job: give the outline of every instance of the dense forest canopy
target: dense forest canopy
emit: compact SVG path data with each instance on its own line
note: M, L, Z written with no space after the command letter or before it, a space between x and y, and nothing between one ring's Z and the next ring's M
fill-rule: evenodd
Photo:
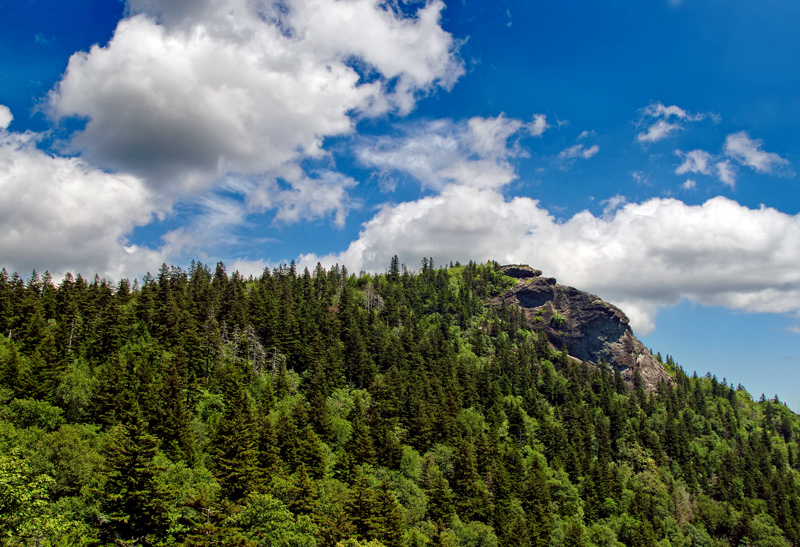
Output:
M139 283L67 276L57 284L48 276L0 273L0 533L4 545L57 545L404 546L667 547L755 545L768 547L800 544L800 418L775 399L754 401L746 391L711 376L688 376L669 356L662 362L672 378L650 395L609 368L576 363L527 326L518 308L485 305L485 301L515 284L495 263L439 266L427 258L418 272L407 271L394 257L385 275L351 274L343 267L298 272L292 263L250 279L196 262L187 270L165 266Z

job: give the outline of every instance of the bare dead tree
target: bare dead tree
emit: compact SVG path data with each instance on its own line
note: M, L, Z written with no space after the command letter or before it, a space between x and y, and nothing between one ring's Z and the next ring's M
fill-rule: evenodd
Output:
M269 366L272 377L274 377L276 372L282 363L284 366L286 362L286 358L283 353L279 352L277 348L272 348L269 350L265 351L265 361Z
M245 335L248 346L248 356L250 361L251 361L253 373L257 375L260 373L266 362L267 354L260 341L252 324L250 324L245 331Z

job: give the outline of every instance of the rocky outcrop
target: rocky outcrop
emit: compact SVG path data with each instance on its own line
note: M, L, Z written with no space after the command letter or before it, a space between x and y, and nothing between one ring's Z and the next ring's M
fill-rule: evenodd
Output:
M578 360L598 365L605 363L619 371L631 389L637 370L646 393L655 391L660 381L670 382L670 378L663 366L633 334L628 318L620 309L596 296L568 286L559 285L554 278L532 275L524 277L512 275L521 280L511 290L490 300L490 305L517 305L523 309L529 325L534 329L546 333L552 345L559 350L565 346L569 355ZM515 265L509 270L514 272L539 271L526 266Z
M541 276L543 271L534 269L527 265L519 264L515 264L513 265L501 266L501 271L507 276L519 279L524 279Z

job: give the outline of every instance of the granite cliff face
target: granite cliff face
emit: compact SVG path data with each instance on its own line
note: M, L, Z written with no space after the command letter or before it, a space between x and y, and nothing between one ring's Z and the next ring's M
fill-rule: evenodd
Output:
M561 349L565 344L570 357L598 365L604 361L620 372L627 385L632 388L637 370L646 393L655 391L660 381L670 382L670 378L663 366L652 356L647 348L633 335L627 316L618 308L593 295L568 286L558 285L555 278L541 277L541 272L524 265L511 265L502 267L504 274L520 279L519 283L504 294L490 300L490 305L516 305L522 308L529 324L533 329L545 332L554 348Z

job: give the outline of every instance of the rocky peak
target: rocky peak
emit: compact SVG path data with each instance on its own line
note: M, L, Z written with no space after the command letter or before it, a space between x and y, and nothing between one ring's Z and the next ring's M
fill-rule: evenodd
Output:
M629 319L620 309L596 296L568 286L559 285L555 278L541 277L541 272L524 265L512 265L500 268L504 273L521 280L511 290L489 301L490 305L515 305L522 308L529 325L535 330L544 332L554 347L559 350L566 346L569 355L578 360L598 365L604 362L620 372L627 385L631 389L637 370L647 393L655 391L660 381L670 382L669 376L663 366L634 335L629 325Z

